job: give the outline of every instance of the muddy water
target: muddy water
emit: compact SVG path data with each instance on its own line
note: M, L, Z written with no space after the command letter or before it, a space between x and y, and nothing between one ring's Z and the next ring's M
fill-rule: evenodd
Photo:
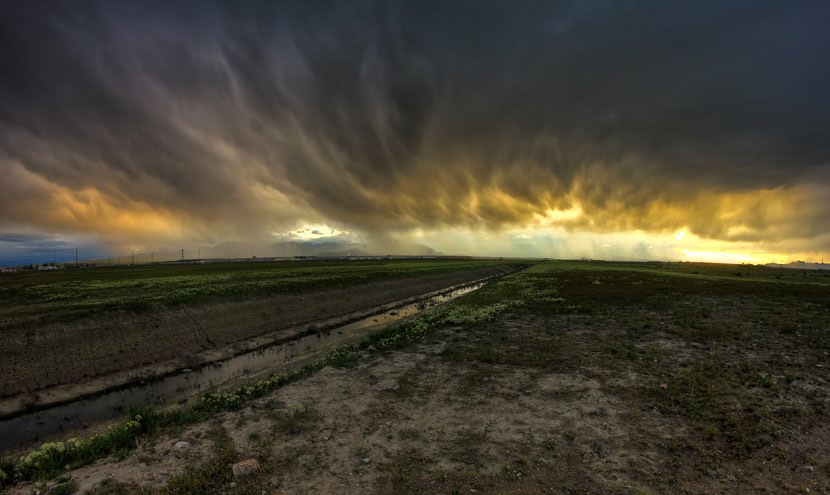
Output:
M263 348L210 364L193 371L188 370L136 385L6 420L0 421L0 451L13 449L75 432L79 432L91 425L122 416L131 405L146 405L161 406L179 403L209 389L228 387L248 382L268 374L301 366L318 354L333 346L354 340L402 319L416 314L426 309L457 298L480 288L488 282L480 281L475 283L426 296L416 302L385 311L347 324L273 346Z

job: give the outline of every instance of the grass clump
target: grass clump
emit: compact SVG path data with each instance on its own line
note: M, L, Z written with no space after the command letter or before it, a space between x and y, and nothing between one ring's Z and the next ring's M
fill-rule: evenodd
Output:
M55 486L48 491L49 495L71 495L77 492L78 486L75 481L69 481L67 482L61 483Z
M134 495L138 493L143 494L150 492L138 488L131 484L116 481L112 479L105 479L97 486L86 492L89 495Z
M219 486L227 485L234 480L230 465L236 461L236 454L231 440L223 429L219 428L212 431L216 453L207 464L197 467L189 467L181 474L170 479L166 485L161 491L161 495L190 495L216 493Z
M274 425L274 431L284 434L291 435L302 433L308 430L312 422L314 414L309 409L303 402L290 407L277 416Z

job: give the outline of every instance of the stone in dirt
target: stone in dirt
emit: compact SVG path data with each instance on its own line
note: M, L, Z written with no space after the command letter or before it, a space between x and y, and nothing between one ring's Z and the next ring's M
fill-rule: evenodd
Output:
M177 449L181 449L189 447L190 445L188 442L184 441L179 441L175 443L174 446Z
M232 469L233 475L237 478L247 476L253 473L258 470L260 466L259 462L255 459L247 459L232 465Z

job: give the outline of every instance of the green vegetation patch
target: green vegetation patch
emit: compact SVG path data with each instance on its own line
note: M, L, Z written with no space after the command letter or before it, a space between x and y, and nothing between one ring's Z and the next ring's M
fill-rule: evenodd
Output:
M342 287L383 280L397 279L494 266L505 263L486 260L405 260L400 261L304 261L190 264L182 265L152 265L58 270L46 272L20 272L0 275L0 297L4 302L0 317L36 316L53 318L70 315L82 315L103 310L140 310L160 305L172 305L212 299L240 299L313 289Z

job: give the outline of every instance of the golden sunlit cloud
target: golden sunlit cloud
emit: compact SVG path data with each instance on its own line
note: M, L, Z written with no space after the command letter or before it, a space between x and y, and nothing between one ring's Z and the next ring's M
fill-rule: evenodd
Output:
M56 225L99 233L109 233L116 232L127 235L142 236L152 234L153 236L170 237L181 231L181 220L174 215L154 210L148 205L136 202L129 202L124 205L117 206L98 191L90 189L75 192L60 188L53 193L50 220Z
M541 226L547 226L571 223L578 221L583 215L582 209L579 205L575 205L570 208L562 210L563 209L546 209L543 215L536 213L533 214L534 221Z
M70 232L100 234L127 239L137 239L145 237L168 238L177 237L182 232L184 218L179 214L155 208L145 203L124 198L117 200L96 189L88 187L77 191L53 182L18 165L8 167L5 174L22 185L21 191L26 195L14 204L14 207L26 212L31 221L35 220L41 225Z

